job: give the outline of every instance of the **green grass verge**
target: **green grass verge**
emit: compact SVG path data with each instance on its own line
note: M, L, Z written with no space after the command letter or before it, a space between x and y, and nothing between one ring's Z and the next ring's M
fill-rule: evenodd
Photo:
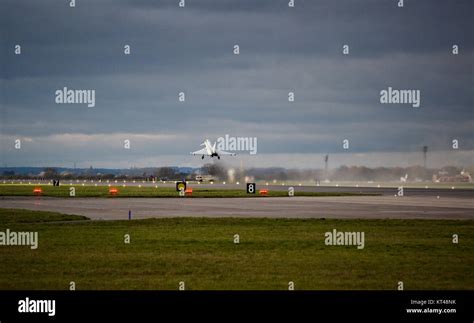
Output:
M84 217L65 216L55 213L0 209L0 230L35 231L39 233L39 249L33 250L26 246L0 246L0 289L68 289L70 281L74 281L78 289L143 289L176 290L179 282L184 280L187 289L196 290L260 289L285 290L289 281L294 281L296 289L339 290L360 289L395 290L399 281L403 281L406 289L474 289L474 257L474 221L418 220L375 220L216 218L174 218L121 221L57 221L62 220L80 220ZM324 233L333 229L340 231L365 231L365 249L359 250L354 246L325 246ZM459 234L459 244L452 244L452 233ZM233 234L240 234L240 244L233 244ZM131 244L124 244L124 234L130 234Z
M75 197L169 197L180 197L175 188L165 187L148 187L128 186L124 187L120 185L112 186L118 189L118 194L114 196L110 195L108 186L82 186L81 184L69 186L70 185L64 185L57 187L50 185L15 185L8 184L4 185L0 185L0 196L34 196L33 190L37 187L42 187L42 196L61 197L70 197L70 187L75 187ZM192 197L202 198L209 197L260 197L260 194L247 194L246 189L202 189L195 186L193 188ZM295 190L295 196L345 196L368 195L375 195L373 194L346 193L344 192L298 192L297 187ZM268 196L273 197L279 197L288 196L288 191L276 191L270 190Z
M53 212L41 211L37 211L18 209L0 209L0 226L4 226L9 224L36 223L50 222L67 221L74 221L87 220L90 219L84 216L76 215L71 215Z

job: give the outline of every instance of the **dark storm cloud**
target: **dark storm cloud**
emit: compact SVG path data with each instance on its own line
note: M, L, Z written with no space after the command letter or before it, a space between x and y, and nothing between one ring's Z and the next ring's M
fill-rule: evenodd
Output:
M2 44L1 61L3 158L10 160L10 138L37 138L43 145L54 139L57 146L67 145L67 140L90 142L96 134L119 143L122 138L150 134L149 145L159 143L159 152L177 154L193 149L205 137L217 137L228 133L238 136L259 136L260 153L339 152L342 139L349 138L355 151L413 151L426 144L435 149L448 149L451 138L461 138L464 149L473 149L473 54L472 1L405 1L405 8L397 8L397 1L310 1L296 0L296 8L288 8L287 1L207 0L186 0L186 8L178 8L178 1L77 0L77 8L69 8L68 1L17 1L3 0L1 14ZM422 108L379 104L379 91L389 86L402 89L419 89L422 93ZM64 87L96 90L97 104L94 108L75 105L58 105L54 103L54 90ZM99 158L99 149L88 149L86 144L81 155L94 160L111 158L112 151ZM342 56L342 44L350 44L351 55ZM295 91L297 102L287 103L288 91ZM233 44L240 44L241 53L238 57L231 53ZM132 45L132 55L123 55L123 44ZM186 103L177 103L177 93L186 92ZM22 55L13 55L14 44L22 44ZM460 55L451 55L452 44L460 44ZM145 146L141 146L136 156L148 156L149 152ZM62 161L61 152L42 150ZM170 135L164 142L159 135ZM71 138L66 134L80 134Z
M11 45L21 42L26 46L24 55L30 59L22 60L20 68L7 64L5 73L12 77L27 75L44 74L50 76L60 74L70 75L116 73L170 69L183 69L208 67L214 64L214 59L226 54L235 41L241 41L247 55L286 59L296 59L301 56L324 57L334 58L334 54L340 52L341 44L346 43L353 45L352 57L371 57L375 55L393 55L399 52L421 52L444 51L454 43L463 43L463 50L472 49L472 26L470 22L472 5L469 1L456 1L455 5L445 2L419 1L407 2L404 9L396 9L396 1L299 1L294 9L287 8L286 1L214 1L187 1L187 8L177 8L177 1L102 1L80 0L74 9L68 8L67 1L6 1L3 7L2 28L6 33L5 45ZM125 42L134 45L134 60L115 55ZM14 60L13 52L8 50L6 59ZM35 12L26 17L25 12Z

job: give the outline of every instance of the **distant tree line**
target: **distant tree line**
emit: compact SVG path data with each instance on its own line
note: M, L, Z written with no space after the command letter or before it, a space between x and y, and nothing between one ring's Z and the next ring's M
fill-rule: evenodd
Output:
M422 180L431 181L433 174L442 173L449 176L458 175L464 168L449 166L438 169L426 169L422 166L402 167L383 167L371 168L363 166L342 166L328 171L321 169L296 169L274 168L252 168L243 170L237 169L232 170L234 177L238 180L248 175L256 180L274 181L298 180L305 181L309 180L320 181L399 181L401 177L408 176L407 181ZM196 173L188 173L180 172L178 167L162 167L151 169L141 172L137 169L131 170L121 170L121 174L104 173L97 173L91 168L78 173L66 172L59 173L57 169L52 167L46 167L38 174L15 174L13 170L4 171L0 177L5 180L12 179L43 179L48 180L52 179L75 180L162 180L167 181L184 180L194 180L197 174L208 175L217 180L227 180L230 169L219 163L204 164ZM469 172L474 174L474 165L465 169Z

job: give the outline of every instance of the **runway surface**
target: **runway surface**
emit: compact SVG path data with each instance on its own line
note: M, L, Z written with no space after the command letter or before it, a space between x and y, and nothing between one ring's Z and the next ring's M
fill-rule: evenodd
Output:
M393 196L359 196L337 197L288 197L256 198L109 198L63 198L41 197L0 197L0 207L50 211L71 214L83 215L95 220L108 220L127 219L130 209L133 219L186 216L199 217L261 217L284 218L336 218L347 219L351 218L384 219L474 219L474 199L462 197L449 197L413 196L397 197Z

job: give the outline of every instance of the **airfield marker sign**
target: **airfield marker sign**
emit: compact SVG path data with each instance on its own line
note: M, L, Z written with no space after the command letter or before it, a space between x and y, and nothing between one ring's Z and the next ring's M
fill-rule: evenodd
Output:
M176 182L176 191L185 191L186 189L186 182Z
M254 183L247 183L246 188L247 193L250 194L255 194L256 192L256 184Z

